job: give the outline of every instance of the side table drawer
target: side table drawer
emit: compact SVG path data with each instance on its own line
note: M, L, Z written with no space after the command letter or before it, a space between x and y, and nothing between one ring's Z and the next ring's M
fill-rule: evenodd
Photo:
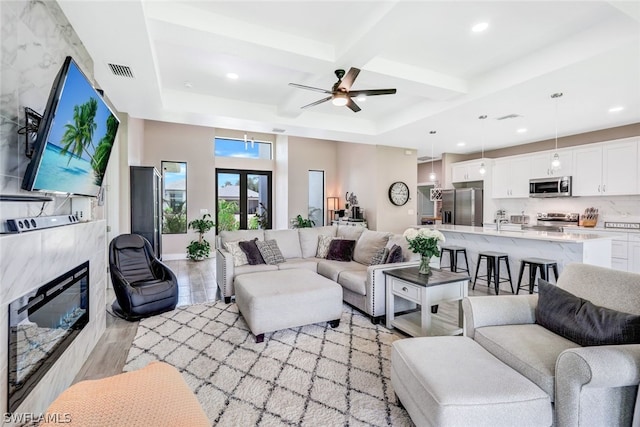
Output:
M416 302L420 302L420 288L416 286L410 284L406 282L394 279L392 281L392 290L393 294L399 295L406 299L412 300Z

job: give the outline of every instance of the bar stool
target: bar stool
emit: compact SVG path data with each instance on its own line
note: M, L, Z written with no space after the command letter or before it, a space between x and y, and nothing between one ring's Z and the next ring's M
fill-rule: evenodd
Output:
M521 288L527 288L526 283L523 287L521 284L525 267L529 267L529 282L528 286L530 295L534 292L536 274L537 270L540 270L540 279L546 280L550 277L549 270L552 267L556 282L558 278L558 274L557 261L539 258L527 258L521 260L519 275L516 293L517 295Z
M475 289L476 282L479 277L482 279L486 279L488 288L491 287L492 276L493 277L495 286L496 295L499 294L499 283L508 281L511 287L512 293L514 292L509 263L508 254L504 253L489 251L481 252L479 254L475 276L472 289ZM500 261L505 261L508 277L509 278L501 279L500 276ZM478 275L481 263L484 258L486 260L487 274L486 276L480 276Z
M466 248L458 246L450 245L452 246L442 246L441 249L440 256L441 264L440 268L447 268L442 266L443 255L445 251L449 256L450 265L447 267L453 272L460 272L464 271L469 272L469 266L467 257ZM463 270L462 268L458 269L458 256L461 252L464 255L465 267Z

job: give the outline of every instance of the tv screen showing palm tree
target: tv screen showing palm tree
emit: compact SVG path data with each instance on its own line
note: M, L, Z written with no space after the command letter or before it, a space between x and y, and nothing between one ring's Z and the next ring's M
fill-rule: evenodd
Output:
M23 182L23 189L35 191L69 193L78 195L95 196L99 193L119 125L119 121L73 60L68 56L54 83L35 146L35 154L26 172Z

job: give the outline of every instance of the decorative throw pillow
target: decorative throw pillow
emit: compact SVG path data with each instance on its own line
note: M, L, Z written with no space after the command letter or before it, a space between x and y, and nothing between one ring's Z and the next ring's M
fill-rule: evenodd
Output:
M327 258L327 256L331 242L336 239L335 237L326 235L318 235L318 245L316 255L317 258Z
M256 241L256 245L266 264L275 265L286 261L275 240L268 240L266 241Z
M402 248L398 245L394 244L389 250L388 255L384 263L398 263L403 261L403 259Z
M352 261L356 240L339 239L335 239L330 243L328 253L326 258L329 260L342 261Z
M235 267L248 264L249 263L246 255L241 249L239 245L240 242L234 241L236 242L225 242L224 245L225 249L232 255L233 261Z
M370 266L371 265L377 265L385 263L389 253L389 249L387 248L381 248L375 252L371 260Z
M621 312L595 305L589 301L574 295L539 278L538 285L539 293L538 304L536 308L536 323L563 337L583 346L631 344L640 344L640 316Z
M254 240L246 241L242 241L238 243L240 247L247 257L248 263L251 265L264 264L265 262L256 244L257 238L252 239Z

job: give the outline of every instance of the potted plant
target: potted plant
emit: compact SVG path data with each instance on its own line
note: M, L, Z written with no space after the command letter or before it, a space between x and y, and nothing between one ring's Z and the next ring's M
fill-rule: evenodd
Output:
M296 216L295 221L296 221L293 225L294 228L310 228L314 226L315 222L312 220L308 218L303 218L300 214Z
M209 218L211 218L210 214L204 214L202 218L189 222L188 227L193 229L199 233L199 239L191 241L187 248L187 257L192 260L196 261L204 259L209 256L211 249L210 243L204 239L204 234L212 229L216 224Z

